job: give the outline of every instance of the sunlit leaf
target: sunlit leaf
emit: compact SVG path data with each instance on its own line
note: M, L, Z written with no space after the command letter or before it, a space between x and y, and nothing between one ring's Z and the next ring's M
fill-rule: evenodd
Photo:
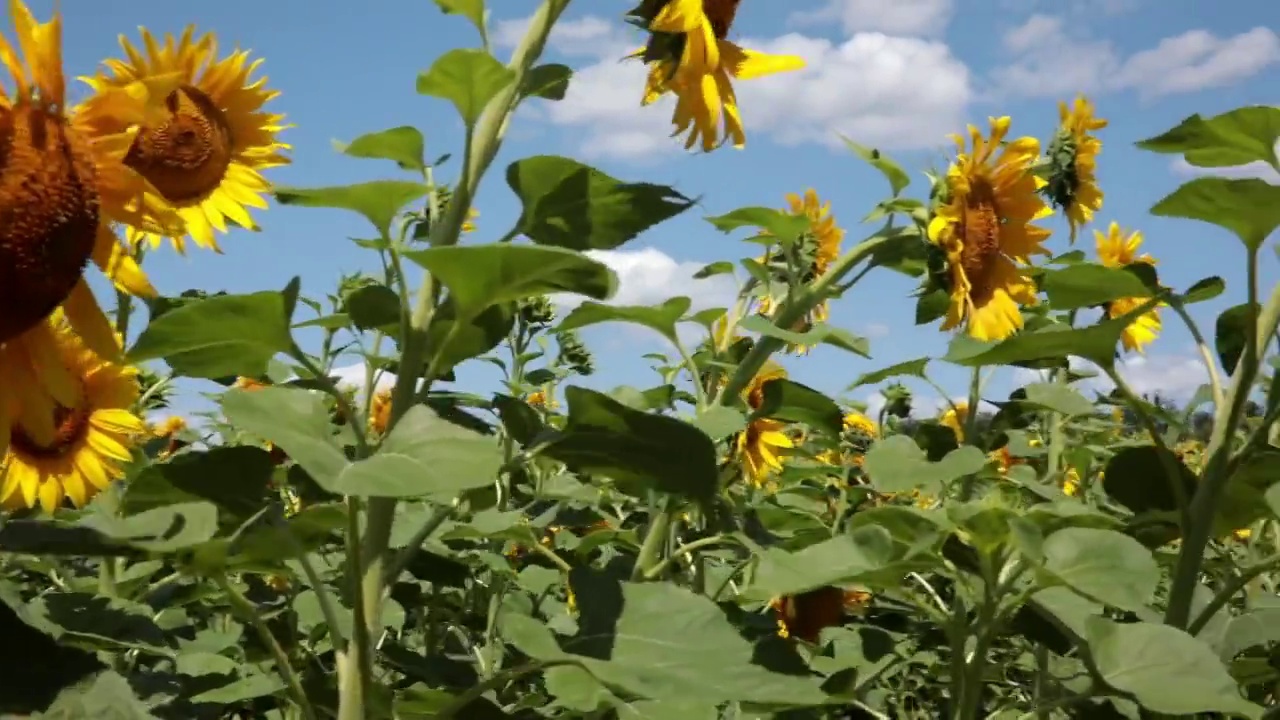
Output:
M427 71L419 75L417 81L417 93L451 101L467 126L474 126L487 104L499 93L515 81L515 71L504 65L487 52L479 49L457 48L441 54Z
M681 296L668 299L660 305L646 306L614 306L587 301L572 310L556 329L561 332L606 322L623 322L641 325L655 330L673 342L677 342L676 324L688 311L691 304L690 298Z
M1280 108L1269 106L1253 106L1238 108L1206 119L1197 114L1190 116L1175 127L1158 136L1137 142L1137 147L1159 153L1181 153L1190 165L1198 167L1215 168L1245 165L1255 162L1263 162L1274 166L1278 165L1275 147L1280 134Z
M864 457L864 468L874 488L882 492L907 492L917 489L935 496L948 483L979 471L985 466L986 457L978 448L966 445L947 453L939 462L930 462L924 452L910 436L894 435L874 444Z
M388 159L394 161L402 169L421 172L425 169L425 142L421 131L411 126L400 126L386 130L363 135L347 144L338 144L339 151L350 156L360 158Z
M1187 183L1157 203L1150 211L1153 215L1198 220L1225 228L1240 238L1251 251L1257 251L1280 223L1280 185L1273 185L1261 179L1231 179L1216 177L1203 177Z
M391 224L397 215L406 205L426 195L427 187L421 182L390 180L377 180L353 185L310 188L296 188L276 187L275 194L277 201L284 205L344 209L359 213L371 222L382 237L389 237Z
M1125 610L1138 611L1147 607L1161 578L1160 570L1150 551L1136 540L1122 533L1110 530L1069 527L1050 534L1043 544L1044 569L1052 576L1092 600Z
M841 139L850 150L877 169L888 181L895 197L910 184L910 177L899 165L879 150L861 145L842 135Z

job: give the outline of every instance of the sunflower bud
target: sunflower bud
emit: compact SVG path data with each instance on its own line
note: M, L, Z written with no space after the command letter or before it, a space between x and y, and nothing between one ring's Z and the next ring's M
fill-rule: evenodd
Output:
M886 401L884 409L887 414L894 417L905 419L909 417L912 411L912 395L910 390L900 383L893 383L880 392Z
M560 349L557 359L558 364L569 367L576 373L583 376L589 376L595 372L592 355L574 332L569 331L557 334L556 339Z
M554 308L547 296L538 296L520 301L519 310L521 321L529 326L538 327L543 327L551 324L556 318Z

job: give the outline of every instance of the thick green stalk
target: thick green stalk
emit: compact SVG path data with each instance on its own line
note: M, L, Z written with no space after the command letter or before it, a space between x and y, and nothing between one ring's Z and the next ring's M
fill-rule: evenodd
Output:
M531 20L529 28L509 63L514 75L512 83L488 103L474 129L469 128L462 177L438 223L431 228L431 246L451 246L458 242L465 217L483 174L500 148L507 124L520 98L526 75L540 56L552 27L571 0L545 0ZM364 625L370 637L381 625L382 598L386 574L385 565L392 524L397 504L394 498L370 498L367 505L365 528L358 559L360 603L364 611ZM400 370L392 395L388 426L389 432L413 403L418 384L428 360L427 332L435 312L440 290L428 272L424 277L403 341ZM345 683L339 709L339 720L365 720L364 696L349 698L347 693L354 689L356 683ZM367 642L353 644L348 670L365 674L374 648Z
M1252 327L1248 328L1246 347L1238 362L1223 405L1216 408L1212 433L1206 452L1209 458L1204 474L1189 505L1189 525L1184 537L1173 579L1168 607L1164 619L1166 624L1185 629L1190 621L1192 599L1203 564L1203 554L1209 540L1215 514L1230 476L1229 467L1232 451L1231 444L1238 428L1261 361L1260 337L1269 339L1280 321L1280 284L1278 284ZM1250 253L1248 270L1249 302L1257 306L1257 253Z

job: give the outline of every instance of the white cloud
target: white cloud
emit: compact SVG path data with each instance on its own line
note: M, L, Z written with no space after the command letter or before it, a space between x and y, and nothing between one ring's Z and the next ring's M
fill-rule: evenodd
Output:
M1271 29L1260 26L1230 37L1220 37L1206 30L1191 30L1177 36L1163 39L1153 47L1124 57L1110 41L1089 38L1080 32L1073 33L1063 17L1035 13L1020 25L1006 31L1002 43L1015 57L1015 61L995 70L992 75L998 88L1005 92L1028 96L1060 96L1078 92L1109 92L1131 90L1146 99L1228 85L1254 75L1280 60L1280 37Z
M1114 16L1136 10L1141 4L1141 0L1001 0L1000 4L1003 9L1016 12L1028 12L1043 9L1047 6L1059 12L1066 12L1075 16Z
M1259 161L1244 165L1214 168L1204 168L1191 165L1181 156L1171 162L1170 168L1177 175L1192 177L1213 176L1231 178L1252 178L1261 179L1273 185L1280 185L1280 173L1268 163ZM1276 143L1276 152L1280 154L1280 142Z
M803 70L735 83L735 87L749 135L768 135L785 146L814 142L839 147L838 132L862 143L889 149L933 147L965 120L965 110L972 95L969 70L943 42L861 31L840 42L793 33L766 40L742 39L740 44L762 52L800 55L808 64ZM548 43L559 52L595 58L594 63L578 67L564 100L542 106L547 121L573 129L581 137L582 151L587 156L636 159L680 151L682 144L670 138L673 98L667 96L647 108L639 105L647 69L640 60L621 60L640 44L618 24L588 16L557 27ZM511 20L512 28L527 21ZM516 33L503 31L505 41Z
M336 378L335 382L339 388L360 390L365 387L366 377L366 365L362 363L354 363L349 365L332 368L329 372L330 377ZM374 380L374 386L376 390L388 390L395 386L397 376L393 373L383 371Z
M1199 356L1190 354L1166 354L1162 355L1128 355L1117 362L1116 370L1138 396L1158 394L1166 398L1182 402L1188 401L1200 387L1208 382L1208 373ZM1074 356L1069 358L1071 367L1076 370L1089 370L1095 372L1096 376L1076 383L1076 388L1088 394L1092 392L1107 394L1114 390L1114 384L1093 363ZM1016 386L1045 381L1049 378L1045 371L1016 369L1013 374L1013 380Z
M794 12L789 18L789 22L798 25L826 24L835 21L840 21L845 31L850 34L863 31L880 32L895 35L936 35L945 29L953 13L953 0L828 0L826 5L816 10Z
M697 280L692 276L707 263L691 261L678 261L660 250L650 247L642 247L632 250L593 250L586 253L594 259L607 265L617 274L619 283L618 292L608 303L615 305L649 305L659 303L676 296L690 297L694 311L714 307L727 307L734 303L738 287L730 275L719 275ZM552 301L564 308L575 306L581 302L580 296L555 295Z
M891 329L887 324L881 323L870 323L862 329L862 334L871 339L887 337L890 333Z
M600 55L611 50L628 37L625 26L598 16L587 16L582 18L558 21L553 27L547 43L557 51L567 55ZM516 47L526 32L530 21L528 17L501 20L495 23L490 33L491 42L498 47Z

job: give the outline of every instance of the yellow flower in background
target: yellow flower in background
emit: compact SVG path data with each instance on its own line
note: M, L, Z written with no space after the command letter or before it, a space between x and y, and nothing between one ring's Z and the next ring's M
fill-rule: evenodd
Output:
M745 430L738 434L735 443L736 454L743 466L744 474L750 483L762 487L770 475L783 469L781 458L785 451L794 448L795 444L785 431L787 426L780 421L764 418L760 418L750 422ZM743 390L742 397L750 409L758 409L764 402L764 386L770 381L784 378L788 375L782 367L771 361L767 361Z
M57 363L57 330L47 319L57 309L94 352L113 359L119 352L113 330L82 274L90 259L120 288L134 294L152 295L155 291L109 227L114 222L153 226L179 222L175 214L165 212L152 187L123 163L130 142L129 115L120 109L121 101L138 87L104 95L100 104L123 114L124 132L110 138L93 135L75 118L67 116L60 15L39 24L22 1L10 0L9 7L16 33L16 46L0 36L0 60L13 78L12 94L0 89L0 123L5 128L0 175L0 214L5 219L0 234L0 453L6 445L14 412L33 438L52 443L56 431L51 422L55 405L75 402L76 377Z
M194 39L194 27L187 27L179 40L166 33L162 44L146 29L140 30L146 55L121 35L119 42L127 58L106 60L106 72L82 79L99 97L139 82L167 84L162 93L163 108L147 114L124 162L150 181L183 220L178 232L155 232L141 228L130 231L129 242L158 246L166 236L178 252L185 253L187 236L199 247L219 251L215 232L228 232L227 221L251 230L258 229L246 208L268 208L264 195L271 187L260 171L290 163L282 152L290 148L277 139L284 126L284 116L267 112L262 108L280 93L267 87L265 77L252 79L263 60L250 60L250 52L237 50L219 60L216 39L212 33ZM122 115L98 106L92 97L76 114L99 134L119 133Z
M1116 223L1112 221L1106 234L1095 230L1097 250L1101 264L1110 267L1122 267L1136 263L1156 264L1156 260L1148 254L1137 255L1143 240L1142 234L1137 231L1127 233ZM1162 329L1162 323L1158 309L1166 304L1161 303L1134 319L1121 335L1121 343L1126 350L1143 353L1146 346L1158 337ZM1150 298L1121 298L1108 303L1106 310L1108 317L1115 318L1124 316L1147 302Z
M672 136L688 135L685 148L700 144L703 152L709 152L730 139L737 148L745 146L745 132L732 80L745 80L803 68L804 60L796 56L767 54L745 49L727 39L740 0L667 0L663 4L650 1L643 3L629 14L650 31L649 41L643 49L632 56L642 58L650 68L641 105L649 105L667 92L676 95L676 106L672 120L676 128Z
M1093 103L1083 96L1078 96L1069 107L1065 102L1059 103L1060 128L1048 151L1051 170L1046 191L1053 204L1064 211L1070 226L1070 242L1074 244L1079 228L1091 221L1097 211L1101 209L1104 195L1098 185L1096 175L1097 157L1102 148L1102 142L1091 132L1107 127L1108 121L1096 117Z
M525 402L532 407L553 410L559 407L559 404L554 397L549 397L546 392L540 390L529 393L525 398Z
M1039 155L1040 141L1028 136L1006 142L1010 118L990 118L990 138L984 138L976 127L968 126L972 150L967 153L964 138L953 136L959 151L946 176L943 202L937 207L928 227L928 239L946 253L950 278L950 304L941 329L947 330L963 326L971 337L986 341L1006 339L1024 326L1020 306L1037 303L1035 282L1024 267L1035 254L1050 254L1042 245L1051 231L1031 223L1052 213L1038 192L1045 182L1028 172Z
M952 430L956 437L958 442L963 443L965 440L965 432L964 427L967 421L969 410L968 402L957 402L944 413L939 421L939 424Z
M779 637L794 638L815 644L820 638L822 629L843 625L845 613L863 614L871 603L872 594L864 591L848 590L833 586L826 586L800 594L775 598L770 603L770 608L776 613Z
M234 388L250 391L258 390L269 386L268 384L250 377L240 376L234 381Z
M1081 479L1077 470L1073 468L1068 468L1064 473L1062 490L1066 496L1073 497L1079 494L1081 487Z
M842 422L843 428L846 432L854 432L874 438L878 436L879 430L876 422L859 412L851 412L844 415Z
M181 432L187 428L187 424L184 418L180 416L172 416L167 418L153 428L154 437L163 438L171 437Z
M370 430L378 435L386 432L389 423L391 406L391 390L385 389L376 392L371 401L369 424Z
M787 195L788 211L793 215L802 216L808 219L810 227L801 242L801 251L809 263L800 279L804 283L809 283L826 274L831 264L839 255L841 244L846 232L837 225L830 208L830 202L821 202L815 190L809 188L803 196L793 193ZM829 305L825 301L810 311L808 317L801 319L791 330L805 333L814 323L825 321L829 316ZM778 308L772 296L766 296L760 301L759 314L769 317ZM787 350L805 355L811 347L789 345ZM765 258L766 262L774 260L785 263L786 258Z
M1233 537L1237 540L1242 541L1246 541L1252 537L1252 528L1241 528L1233 531Z
M130 410L140 393L136 369L105 362L89 349L64 321L57 326L58 361L76 378L75 399L71 404L58 404L51 415L57 434L47 441L34 438L20 420L12 427L11 440L0 471L0 503L7 509L40 507L51 514L68 499L76 507L83 507L99 492L123 475L122 465L132 459L131 448L146 431L145 422Z

